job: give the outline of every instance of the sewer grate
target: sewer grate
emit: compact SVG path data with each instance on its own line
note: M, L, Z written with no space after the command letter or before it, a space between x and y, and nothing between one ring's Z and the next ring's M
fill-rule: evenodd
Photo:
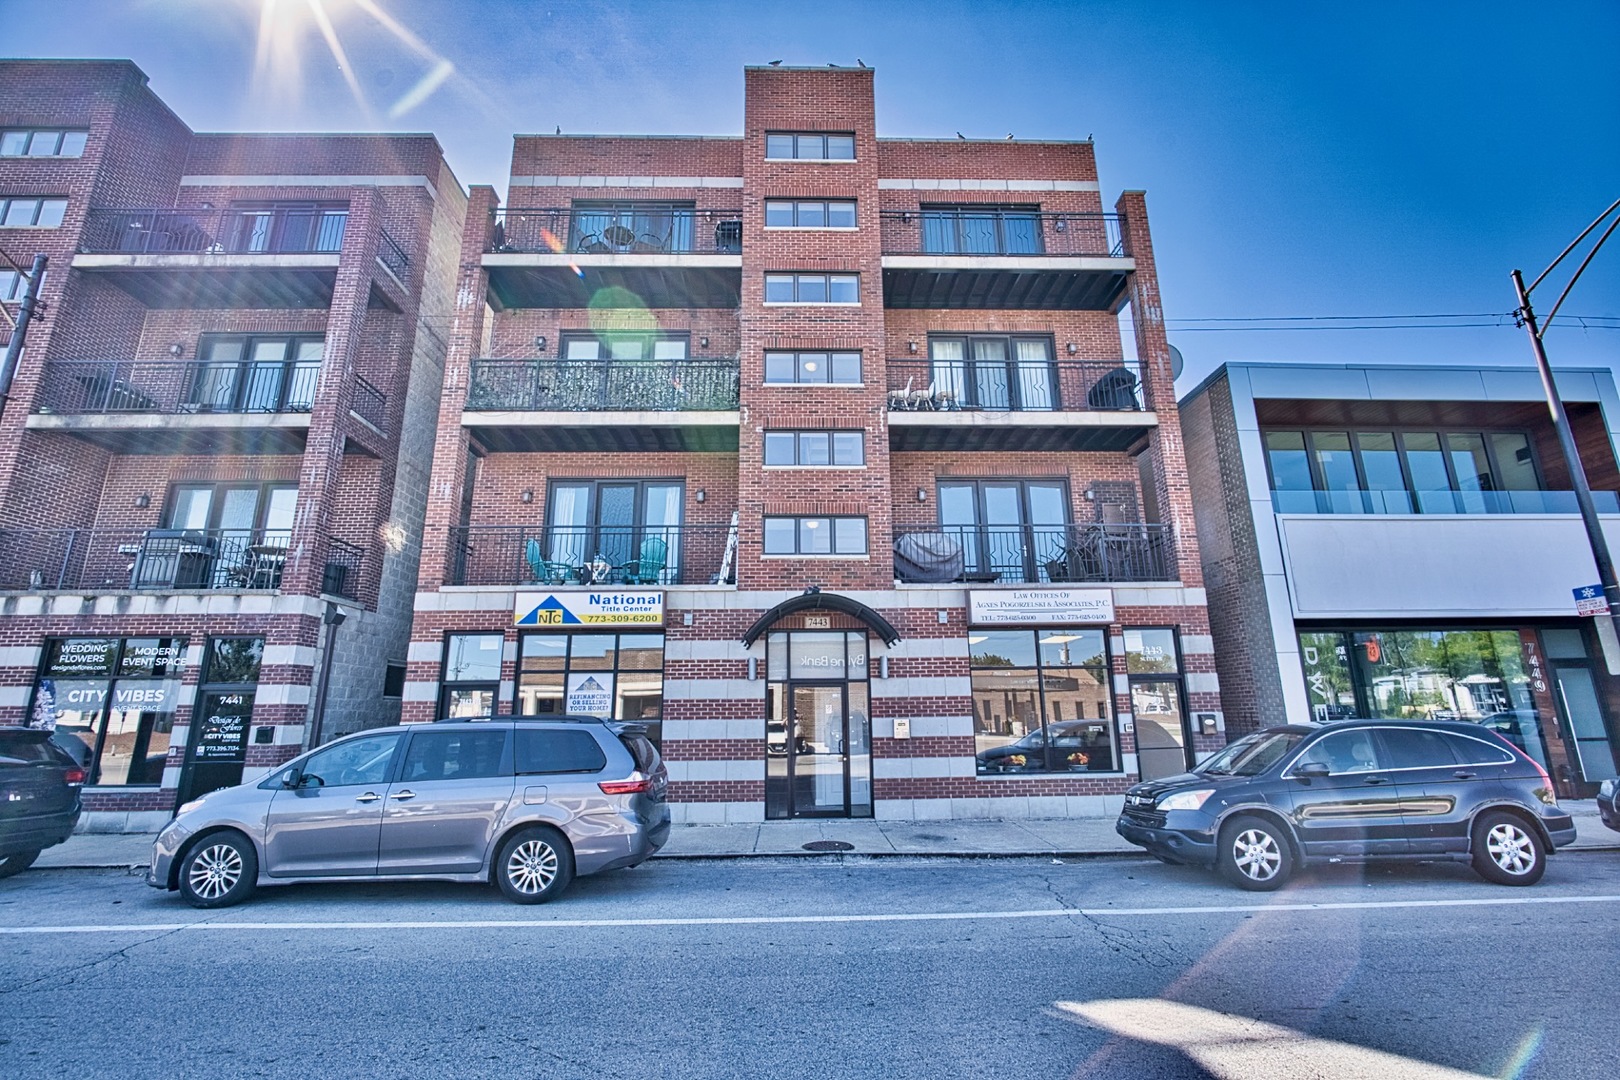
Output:
M803 850L817 852L837 852L854 850L854 845L848 842L836 840L818 840L802 844Z

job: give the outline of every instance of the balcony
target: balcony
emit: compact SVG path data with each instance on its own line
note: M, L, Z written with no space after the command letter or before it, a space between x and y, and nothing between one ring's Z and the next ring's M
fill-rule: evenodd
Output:
M654 586L719 583L734 576L735 552L727 557L734 526L725 525L556 527L489 525L453 526L449 531L450 560L444 583L448 586L544 587L563 586Z
M1059 450L1118 451L1129 448L1158 423L1155 414L1147 410L1136 364L1115 360L982 362L910 358L887 360L890 445L896 451L998 450L1003 451Z
M739 364L737 358L692 358L676 360L632 360L492 359L473 360L463 424L490 451L737 451Z
M1114 310L1121 302L1135 262L1122 251L1123 218L1113 213L1044 213L1032 209L962 207L880 212L886 308L1092 310Z
M108 275L115 284L150 308L322 308L330 306L348 215L347 207L306 204L278 204L265 206L216 209L148 209L94 208L89 211L74 268ZM402 278L409 261L402 248L385 233L380 242L379 262L396 278ZM369 303L374 307L397 307L393 300L374 284Z
M656 308L736 308L741 300L741 210L716 211L658 204L605 204L598 206L497 210L482 263L488 272L491 304L498 308L576 308L603 304L605 289L624 290L626 303Z
M895 577L903 582L1038 583L1097 583L1177 581L1172 534L1163 524L1091 524L1087 525L962 526L895 525Z
M216 362L165 360L49 361L44 369L34 414L27 419L28 429L66 433L120 453L205 454L299 454L304 449L320 375L319 362ZM354 411L380 429L387 398L357 375Z
M81 529L55 530L0 529L0 590L277 590L290 552L291 533L287 530L183 530L177 529L121 530Z

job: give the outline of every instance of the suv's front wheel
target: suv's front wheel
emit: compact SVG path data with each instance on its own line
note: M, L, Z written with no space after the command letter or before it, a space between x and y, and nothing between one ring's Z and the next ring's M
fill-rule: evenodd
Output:
M526 904L540 903L553 899L567 888L575 874L571 848L559 833L549 827L535 826L520 831L508 838L498 851L494 869L496 882L505 896L514 902Z
M1264 818L1256 816L1241 816L1232 820L1221 830L1218 851L1218 869L1229 882L1247 891L1269 891L1277 889L1293 875L1294 859L1287 838L1278 826Z
M179 892L187 903L196 908L216 908L234 905L246 900L257 888L257 858L253 844L246 837L234 832L220 832L206 836L189 850L181 862L178 875Z
M1473 867L1483 878L1498 884L1524 886L1536 883L1543 876L1546 865L1545 846L1537 830L1515 815L1498 811L1484 814L1477 820L1472 833Z

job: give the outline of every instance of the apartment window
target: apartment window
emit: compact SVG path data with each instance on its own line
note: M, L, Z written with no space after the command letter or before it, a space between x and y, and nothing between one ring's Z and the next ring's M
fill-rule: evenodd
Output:
M279 589L289 548L298 492L293 484L244 484L182 484L173 488L162 528L149 530L133 548L132 589Z
M765 466L854 467L864 466L864 431L772 431L764 434L764 462Z
M296 203L240 203L232 205L223 221L226 228L222 241L225 251L239 253L298 253L311 252L336 253L341 250L348 213L348 204ZM176 216L189 212L175 211Z
M937 500L940 530L961 544L964 572L969 580L1031 582L1046 580L1051 573L1048 564L1056 562L1061 569L1067 554L1071 518L1067 484L1061 480L1016 480L940 481Z
M839 228L852 229L856 227L856 203L852 201L830 200L765 200L765 227L770 228Z
M766 160L817 160L822 161L855 159L855 139L853 133L768 132L766 136Z
M67 203L65 198L18 197L14 198L0 198L0 227L19 228L55 228L61 226Z
M648 724L651 741L659 745L663 694L664 638L663 633L583 633L528 633L521 638L516 695L516 712L520 715L583 715Z
M184 637L152 637L148 638L56 638L47 640L30 713L30 726L53 730L52 740L88 771L88 785L157 785L161 782L176 710L180 702L188 639Z
M690 340L687 334L634 333L605 332L601 334L566 332L561 336L560 351L562 358L570 360L611 360L624 361L685 359L689 356Z
M555 584L623 582L633 584L670 583L678 576L684 483L678 480L560 480L552 482L547 505L548 519L544 557L531 567L538 581Z
M925 206L921 207L924 252L946 254L1042 254L1043 246L1038 207L958 206Z
M499 633L486 634L452 634L447 637L441 683L440 718L477 718L494 716L498 696L504 636Z
M765 278L765 303L840 304L859 304L859 277L853 274L775 273L766 273Z
M43 157L76 158L81 156L85 148L88 132L81 130L40 129L6 129L0 132L0 157Z
M861 517L768 516L763 520L763 553L767 555L865 555L867 551L867 521Z
M1120 767L1112 704L1111 678L1105 631L1099 628L1060 627L1040 630L973 629L969 637L977 773L981 775L1118 771Z
M260 413L307 412L312 410L324 349L324 339L317 337L207 336L198 343L198 363L193 367L183 409L188 412Z
M26 294L28 286L28 281L25 275L14 270L6 269L0 269L0 302L20 303ZM44 282L42 277L41 285L43 289Z
M694 250L694 224L696 213L695 203L576 202L572 205L569 250L583 253L604 254L624 252L647 253L688 252Z
M825 384L860 385L862 381L860 352L811 352L767 351L764 356L765 364L765 384Z
M1458 514L1533 512L1575 512L1572 493L1543 490L1529 436L1521 431L1301 430L1265 431L1264 442L1276 511L1286 513L1397 514ZM1614 508L1614 493L1602 492L1597 495Z
M931 379L938 397L943 396L963 408L1003 411L1044 411L1058 408L1058 373L1052 357L1052 338L1046 336L968 335L930 336Z

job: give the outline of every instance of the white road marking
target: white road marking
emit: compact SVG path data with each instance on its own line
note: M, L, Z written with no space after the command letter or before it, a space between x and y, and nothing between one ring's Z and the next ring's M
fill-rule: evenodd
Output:
M885 923L1012 920L1070 917L1103 918L1459 907L1484 907L1620 903L1619 894L1539 897L1518 897L1117 908L1057 908L999 911L640 918L557 919L423 920L129 923L0 927L0 936L217 931L484 929L558 929Z

